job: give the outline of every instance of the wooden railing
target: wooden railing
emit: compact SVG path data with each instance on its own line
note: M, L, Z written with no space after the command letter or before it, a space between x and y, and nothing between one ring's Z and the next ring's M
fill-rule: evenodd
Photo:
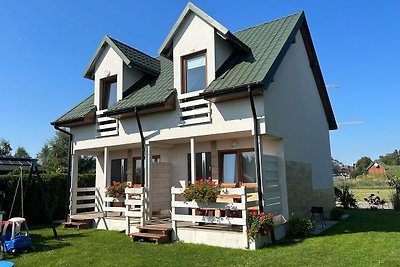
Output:
M125 211L124 209L127 224L126 233L129 234L131 233L131 225L132 219L140 220L138 221L142 227L145 223L146 214L148 205L147 200L148 202L148 189L144 187L138 188L126 188L125 191L126 196L125 203Z
M83 187L79 188L76 188L76 195L74 200L73 200L75 205L76 213L96 211L96 209L99 210L99 205L101 205L101 203L99 197L98 190L96 187Z
M181 196L185 188L179 188L171 187L172 199L172 204L171 202L172 212L171 216L172 222L172 226L176 234L177 222L187 222L200 223L232 225L242 226L243 233L246 234L247 226L247 216L248 208L253 208L258 206L258 200L248 200L248 195L255 192L255 188L248 188L244 187L238 188L222 188L220 195L220 199L226 199L231 196L241 200L237 203L233 202L214 202L207 205L205 203L193 201L187 202L183 201ZM179 213L183 210L178 208L184 208L201 209L212 210L237 211L234 213L240 213L241 217L234 217L226 212L224 217L215 216L207 216L197 215L193 212L191 215Z
M180 111L180 126L184 126L189 125L202 123L211 122L211 107L210 103L202 98L200 94L203 90L182 94L178 96Z
M100 110L96 112L97 121L96 132L96 137L103 137L115 135L118 135L118 120L108 117L107 117L102 114L107 110Z

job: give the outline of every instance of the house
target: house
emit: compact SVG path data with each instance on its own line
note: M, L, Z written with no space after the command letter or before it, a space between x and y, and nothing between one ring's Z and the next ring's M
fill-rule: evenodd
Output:
M398 171L400 170L400 166L396 165L393 166L387 165L380 160L375 160L377 161L373 161L366 169L366 171L369 175L380 174L385 174L388 170Z
M201 233L202 229L175 226L177 222L210 222L231 226L237 224L245 229L247 209L252 205L256 211L260 205L257 200L262 197L263 210L280 216L282 223L293 215L310 216L310 206L322 206L327 213L334 205L329 130L337 129L336 123L304 12L300 12L233 33L224 26L194 5L189 2L158 50L158 56L154 57L108 36L104 37L84 73L85 78L93 80L93 94L52 123L56 128L68 127L72 136L72 153L71 216L78 214L82 208L93 208L106 214L98 223L98 228L135 230L129 226L131 217L139 217L141 225L157 214L170 215L176 238L188 242L237 247L247 247L248 239L241 231L235 236L218 228L212 235ZM188 182L207 177L233 188L226 189L224 193L245 196L252 191L252 199L242 198L247 204L220 204L242 211L242 218L197 215L187 211L197 205L178 201L179 195ZM133 208L120 221L107 215L109 211L125 211L125 207L111 207L103 189L114 181L133 183L143 202L136 200L126 200L127 209ZM96 183L92 189L77 188L78 157L82 155L96 155ZM103 201L92 203L81 203L91 197L79 195L88 190L94 190Z

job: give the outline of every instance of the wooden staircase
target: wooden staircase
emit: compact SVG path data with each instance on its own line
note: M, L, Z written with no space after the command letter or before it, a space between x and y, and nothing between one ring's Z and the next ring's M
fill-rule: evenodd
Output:
M172 228L168 227L160 226L138 226L139 232L130 234L130 237L131 235L133 241L155 241L156 244L160 244L167 243L171 242L171 236Z
M70 217L69 222L64 222L63 224L64 228L72 228L83 229L87 229L91 228L92 224L92 219L75 218L71 218Z

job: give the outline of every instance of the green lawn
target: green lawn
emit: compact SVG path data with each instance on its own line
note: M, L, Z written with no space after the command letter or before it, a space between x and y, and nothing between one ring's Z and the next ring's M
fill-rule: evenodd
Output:
M374 196L378 196L382 199L384 199L388 202L390 202L390 195L392 191L391 189L387 188L377 188L379 189L373 188L352 188L349 190L353 191L356 197L357 201L361 202L365 202L364 198L368 198L371 194L372 193L376 195Z
M400 242L400 212L389 210L354 210L349 212L350 216L347 220L336 225L320 235L296 242L287 242L257 251L251 251L228 249L207 246L178 243L159 245L144 243L132 243L129 237L123 234L111 231L59 229L61 240L53 240L51 229L45 228L31 231L36 252L28 254L22 254L16 257L6 256L18 266L161 266L280 266L284 265L295 266L373 266L377 265L392 266L400 266L400 259L398 249Z

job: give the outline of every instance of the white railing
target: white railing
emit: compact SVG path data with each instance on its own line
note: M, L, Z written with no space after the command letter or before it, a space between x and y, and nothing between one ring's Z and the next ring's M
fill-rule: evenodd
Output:
M98 191L96 187L83 187L79 188L76 188L76 195L73 201L75 205L74 205L76 209L76 213L95 211L97 207L98 210L101 202L100 202L98 198L99 195L97 191Z
M145 219L148 205L147 200L148 193L148 189L144 187L138 188L126 188L125 191L126 195L125 204L125 214L127 226L126 231L127 235L131 233L131 224L132 220L139 220L142 227L145 223Z
M103 113L107 110L100 110L96 112L97 121L96 132L96 137L104 137L109 136L118 135L118 120L116 119L104 116Z
M177 222L185 222L217 224L242 226L243 233L246 234L247 226L247 214L248 208L257 207L258 205L258 200L248 200L248 195L255 192L256 188L248 188L244 187L238 188L223 188L216 202L212 202L207 205L205 203L193 201L187 202L183 201L181 196L185 188L179 188L171 187L172 199L172 204L171 202L172 212L171 216L172 222L172 226L175 234L177 227ZM183 210L178 208L186 208L211 210L214 211L214 216L206 216L198 215L193 211L191 215L179 213ZM226 211L235 211L240 213L241 217L233 217L231 214L230 217ZM225 217L215 216L217 212L221 210L225 210ZM225 199L235 199L240 199L240 202L221 202Z
M183 126L195 124L211 122L211 104L207 101L200 97L200 93L204 91L203 90L182 94L178 96L179 105L180 109L180 126Z

